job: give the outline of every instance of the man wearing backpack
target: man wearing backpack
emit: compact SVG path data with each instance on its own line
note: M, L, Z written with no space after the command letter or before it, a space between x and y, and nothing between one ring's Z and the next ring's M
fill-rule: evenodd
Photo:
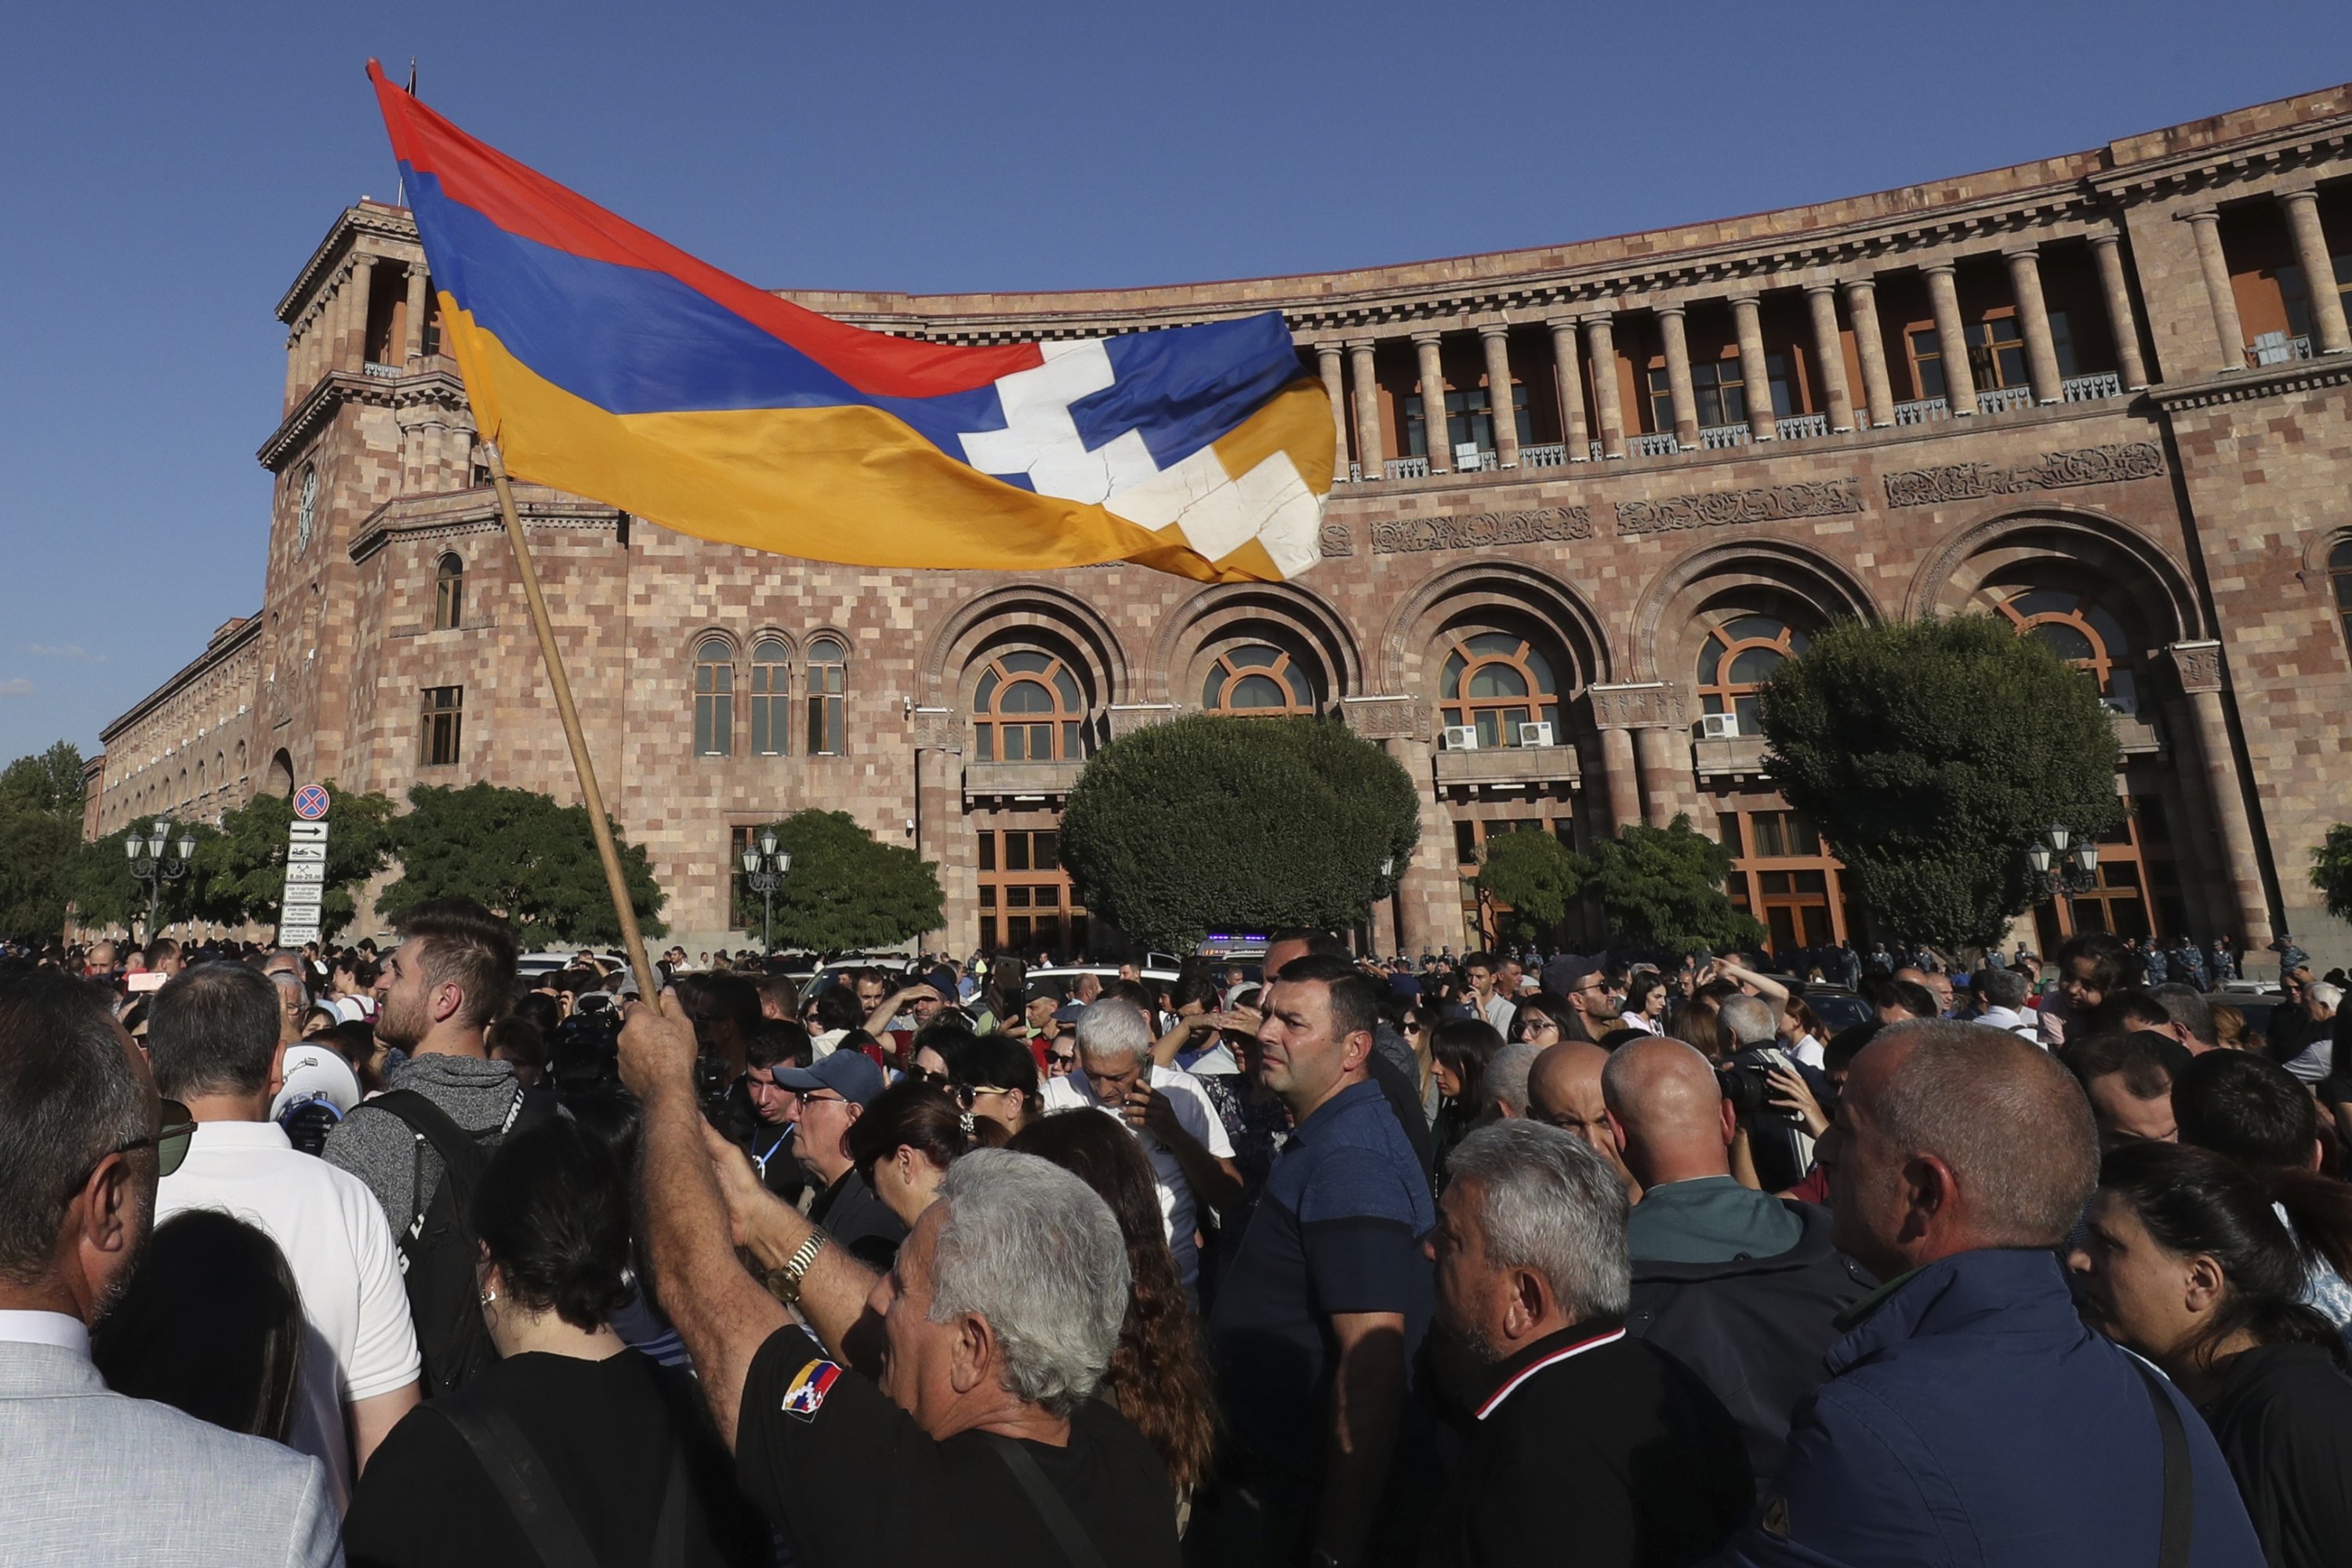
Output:
M504 1134L543 1113L527 1110L510 1063L487 1056L484 1030L509 1006L520 948L509 926L472 900L449 899L422 902L401 917L402 943L384 963L385 992L376 1026L377 1040L409 1053L383 1094L355 1108L325 1142L323 1158L364 1181L384 1210L398 1247L429 1396L452 1392L497 1358L481 1320L476 1271L479 1246L468 1217L474 1182Z

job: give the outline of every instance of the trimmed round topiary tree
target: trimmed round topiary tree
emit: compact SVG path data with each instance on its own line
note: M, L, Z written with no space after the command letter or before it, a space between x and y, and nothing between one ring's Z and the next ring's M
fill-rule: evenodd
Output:
M1212 928L1306 924L1347 929L1361 919L1368 905L1392 889L1419 837L1418 796L1407 772L1380 748L1333 721L1314 718L1241 719L1193 716L1141 730L1113 742L1087 763L1068 800L1062 822L1062 856L1088 908L1116 924L1131 941L1177 952L1190 951Z

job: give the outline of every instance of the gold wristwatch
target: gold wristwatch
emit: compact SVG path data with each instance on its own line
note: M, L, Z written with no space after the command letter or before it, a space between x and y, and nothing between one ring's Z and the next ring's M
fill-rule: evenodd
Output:
M815 1230L808 1237L783 1265L768 1272L764 1282L772 1296L788 1307L798 1306L805 1274L829 1238L823 1230Z

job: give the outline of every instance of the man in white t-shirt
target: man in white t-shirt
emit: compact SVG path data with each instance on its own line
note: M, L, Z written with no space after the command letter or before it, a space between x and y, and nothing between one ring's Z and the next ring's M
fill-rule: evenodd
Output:
M1042 1103L1048 1113L1093 1106L1120 1120L1139 1138L1152 1168L1179 1275L1189 1295L1197 1296L1199 1204L1219 1211L1241 1197L1243 1184L1227 1134L1208 1097L1188 1072L1151 1064L1152 1034L1141 1010L1123 1000L1109 997L1087 1007L1076 1026L1079 1071L1046 1081Z
M394 1239L375 1194L358 1178L297 1150L266 1113L282 1077L276 986L241 963L212 963L186 970L156 994L147 1039L159 1091L187 1105L197 1126L185 1162L158 1186L156 1223L197 1207L225 1211L257 1226L277 1241L299 1286L308 1326L289 1445L325 1462L337 1510L347 1508L352 1481L378 1443L419 1399L420 1359Z

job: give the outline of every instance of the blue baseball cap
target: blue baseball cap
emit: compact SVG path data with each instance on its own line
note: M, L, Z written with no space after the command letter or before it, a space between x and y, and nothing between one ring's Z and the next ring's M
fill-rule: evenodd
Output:
M844 1100L865 1108L884 1091L882 1070L858 1048L835 1049L806 1068L777 1067L772 1074L776 1084L799 1093L827 1089L841 1095Z

